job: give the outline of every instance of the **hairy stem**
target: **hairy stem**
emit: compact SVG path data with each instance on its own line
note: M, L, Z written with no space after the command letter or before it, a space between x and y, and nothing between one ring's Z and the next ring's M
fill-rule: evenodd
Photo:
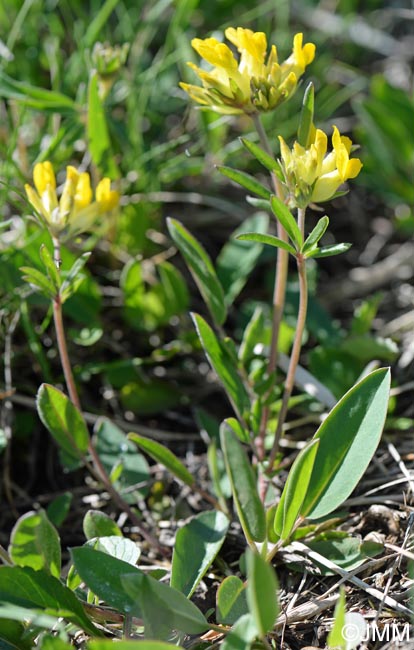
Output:
M288 265L288 252L282 249L278 249L276 266L275 281L273 296L273 310L271 336L270 351L268 365L268 371L269 375L275 372L277 365L278 349L278 345L280 326L282 320L285 300ZM263 460L265 453L264 442L270 411L269 406L264 406L259 429L259 433L256 440L256 448L259 460ZM254 115L253 120L262 146L269 155L273 155L267 136L260 119L259 115ZM283 188L280 181L274 172L271 176L274 189L276 195L279 199L284 200ZM288 235L282 226L278 221L277 226L277 236L284 241L288 241Z
M152 545L163 551L158 541L143 528L140 520L130 506L122 497L113 486L90 437L88 447L88 451L92 460L93 466L86 463L87 468L96 480L100 481L112 499L118 506L122 510L126 513L131 521L138 529L143 538ZM62 312L62 303L59 293L53 298L53 314L59 355L69 396L72 402L78 410L82 411L79 396L73 374L68 352ZM53 237L54 253L54 261L59 271L61 263L60 256L60 243L58 238Z
M308 301L308 292L306 262L306 258L299 252L296 257L299 280L299 308L295 336L291 354L279 416L273 444L269 458L269 462L268 471L271 472L279 447L280 439L282 435L284 423L287 415L288 403L292 393L294 385L295 375L299 360L306 321ZM304 232L305 209L300 208L298 211L298 222L303 236Z

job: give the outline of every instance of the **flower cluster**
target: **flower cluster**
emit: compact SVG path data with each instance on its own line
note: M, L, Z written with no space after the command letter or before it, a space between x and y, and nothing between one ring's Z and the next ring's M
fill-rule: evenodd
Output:
M311 43L303 44L303 34L295 34L292 52L288 59L279 64L276 46L272 45L266 61L267 41L265 34L238 27L226 29L225 34L227 38L237 49L241 57L238 62L229 46L213 38L201 39L196 38L192 40L192 45L199 55L214 67L208 72L191 63L187 63L201 79L202 87L181 83L181 87L198 103L211 108L217 112L225 114L238 114L242 113L253 114L272 110L284 101L290 98L297 86L298 81L315 56L315 45Z
M289 202L292 207L305 207L310 203L317 203L326 201L332 198L343 183L347 180L356 177L362 168L362 162L357 158L350 158L352 143L348 137L340 135L339 131L335 125L333 128L332 143L333 150L327 154L328 137L322 130L313 128L309 146L303 147L297 141L291 150L281 136L279 136L281 148L281 162L287 188L289 192Z
M56 179L52 164L47 161L35 165L33 176L35 189L26 183L25 187L26 193L31 204L38 216L42 218L53 236L59 236L63 231L72 236L88 230L102 214L109 212L118 207L119 201L119 193L110 189L110 178L103 178L96 188L94 202L89 173L80 172L73 166L67 166L66 179L58 200L56 188Z

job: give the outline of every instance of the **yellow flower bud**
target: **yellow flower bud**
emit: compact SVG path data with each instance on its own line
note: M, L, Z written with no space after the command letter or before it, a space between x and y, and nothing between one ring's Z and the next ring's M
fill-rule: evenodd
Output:
M96 199L100 208L102 212L107 212L112 210L119 206L119 202L120 196L118 192L110 189L110 184L111 182L109 178L105 178L101 180L96 189Z

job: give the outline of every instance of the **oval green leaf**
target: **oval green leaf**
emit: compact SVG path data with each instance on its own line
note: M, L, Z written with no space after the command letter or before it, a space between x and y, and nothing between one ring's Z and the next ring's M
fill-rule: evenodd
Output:
M44 425L61 448L70 458L78 460L83 458L88 450L89 440L89 435L87 427L82 415L67 396L61 391L49 384L44 383L39 389L37 396L37 408L40 419Z
M210 258L204 249L200 244L178 220L167 218L167 226L171 237L183 256L207 306L215 323L221 325L225 321L227 314L222 287L218 279L213 265Z
M193 518L179 530L176 536L172 561L171 586L181 592L187 597L191 596L217 555L225 539L229 524L228 518L221 511L209 511L201 513Z
M231 625L237 622L239 618L247 613L248 609L246 597L246 587L242 580L236 576L231 575L225 578L219 587L217 594L217 621L222 624Z
M321 258L333 256L341 254L347 251L353 245L350 243L340 243L332 245L314 249L307 253L307 257Z
M255 143L245 138L240 138L243 145L268 171L275 173L279 180L284 181L284 176L279 163L268 153Z
M220 436L227 472L230 480L234 502L241 525L248 541L262 542L266 535L266 520L264 508L257 491L255 476L246 453L241 444L229 426L224 422L220 428Z
M206 631L209 627L208 623L199 609L180 592L166 584L159 582L150 576L141 572L132 574L123 575L121 579L125 589L139 606L144 623L146 637L159 639L163 637L168 638L172 630L179 630L188 634L198 634Z
M314 439L319 439L319 446L307 492L300 514L311 519L317 519L331 513L347 499L364 473L379 443L386 416L390 386L390 369L384 368L372 372L353 387L336 405L315 434Z
M55 528L48 518L44 510L40 510L37 512L29 512L18 519L12 531L10 539L9 554L15 565L23 567L30 567L36 570L43 569L56 578L60 578L61 562L61 548L59 536Z

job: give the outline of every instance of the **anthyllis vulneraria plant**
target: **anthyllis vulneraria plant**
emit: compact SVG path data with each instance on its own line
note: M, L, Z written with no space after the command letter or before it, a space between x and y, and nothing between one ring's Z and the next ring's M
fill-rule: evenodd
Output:
M267 36L262 32L256 32L239 27L226 29L225 36L237 49L240 55L239 62L227 45L213 38L202 39L196 38L192 40L192 46L203 59L214 67L210 72L198 67L192 63L187 63L201 79L202 87L182 82L180 85L195 101L220 113L231 114L266 112L272 110L291 97L297 87L298 81L314 58L316 45L309 43L303 44L303 35L299 33L295 35L291 54L283 63L278 62L277 47L273 44L267 57Z
M225 333L223 327L235 292L228 294L224 275L220 275L221 253L218 259L218 272L204 249L177 220L168 219L170 235L185 259L207 305L215 330L198 314L192 314L201 344L211 365L223 385L236 417L227 418L220 427L220 441L235 506L248 545L270 560L304 520L326 516L342 504L360 480L379 442L386 415L390 381L388 368L374 371L359 382L332 408L333 396L318 398L324 406L332 409L314 436L295 459L278 505L265 506L270 482L279 469L280 443L295 381L306 322L308 300L307 259L336 255L346 251L351 244L344 243L322 246L320 242L329 224L329 218L323 215L309 234L306 224L306 209L345 193L342 185L359 174L363 163L351 154L354 148L350 139L333 126L332 149L328 150L328 134L314 126L314 90L311 82L306 88L298 121L297 139L291 147L280 137L280 156L275 156L260 119L260 112L272 110L291 96L307 66L314 59L315 47L310 43L303 45L302 33L295 35L292 55L283 63L278 64L276 46L272 47L266 63L267 41L265 35L240 28L228 28L224 34L240 53L239 63L228 46L214 39L193 39L192 46L215 68L209 73L190 64L201 79L202 87L180 85L203 108L234 115L246 113L252 118L261 145L242 137L241 143L270 172L271 190L249 174L223 166L217 167L221 173L249 191L252 203L274 215L277 223L277 236L260 231L243 232L243 225L237 230L237 239L254 245L265 244L278 248L270 346L267 358L254 352L265 329L263 312L255 312L245 330L239 348ZM279 331L284 308L289 255L295 258L299 282L299 308L290 359L284 384L280 391L277 376ZM216 442L212 441L209 458L212 479L217 495L221 494L217 479ZM255 461L252 466L241 444L247 444ZM249 265L251 249L240 253ZM249 225L258 223L252 218Z

